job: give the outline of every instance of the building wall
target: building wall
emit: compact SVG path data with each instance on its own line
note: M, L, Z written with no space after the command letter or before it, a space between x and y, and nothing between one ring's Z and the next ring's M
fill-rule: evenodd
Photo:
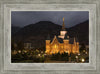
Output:
M76 43L76 42L73 44L69 44L69 40L63 40L64 43L59 43L56 38L51 44L50 41L51 40L46 40L46 53L49 54L55 54L59 52L61 54L65 52L66 53L70 54L71 52L74 53L79 53L79 43Z

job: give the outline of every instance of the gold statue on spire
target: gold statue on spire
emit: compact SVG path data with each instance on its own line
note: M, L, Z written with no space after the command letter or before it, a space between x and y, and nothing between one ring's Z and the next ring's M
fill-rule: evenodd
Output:
M74 38L74 42L76 42L75 37Z
M63 18L63 23L64 21L64 16Z
M65 31L65 27L64 20L64 16L63 19L62 30Z

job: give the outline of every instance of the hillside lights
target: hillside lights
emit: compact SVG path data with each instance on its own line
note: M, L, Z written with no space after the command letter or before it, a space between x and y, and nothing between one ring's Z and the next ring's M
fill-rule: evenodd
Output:
M78 57L79 56L76 56L76 60Z
M21 53L21 50L20 50L17 52Z

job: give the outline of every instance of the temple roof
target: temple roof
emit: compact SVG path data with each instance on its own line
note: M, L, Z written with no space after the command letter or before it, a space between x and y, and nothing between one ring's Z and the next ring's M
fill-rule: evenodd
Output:
M68 34L66 32L64 39L69 39L68 36Z
M63 43L63 40L67 40L65 39L69 40L69 44L73 44L75 42L79 42L77 36L73 38L69 38L69 36L66 32L64 39L60 38L59 37L55 35L54 37L55 38L50 39L49 33L46 40L50 40L50 43L53 42L54 39L56 39L59 43ZM64 22L64 18L63 18L62 31L66 31L65 25Z
M74 43L74 38L69 38L69 43L72 44Z
M58 37L57 35L56 37L59 43L63 43L63 39ZM52 38L50 42L51 43L52 42L54 38Z
M68 41L69 39L69 44L73 44L74 42L75 39L75 42L79 42L77 38L73 37L75 38L69 38L67 37ZM56 37L59 43L63 43L63 40L65 39L59 38L57 35ZM50 44L52 42L54 38L52 40L51 38ZM67 34L65 35L67 36ZM65 36L65 38L66 38L66 37Z
M58 39L59 43L63 43L63 39L58 37L57 36L57 41Z

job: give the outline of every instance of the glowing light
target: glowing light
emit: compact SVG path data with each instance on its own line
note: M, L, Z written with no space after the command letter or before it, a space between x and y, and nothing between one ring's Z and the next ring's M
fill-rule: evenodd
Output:
M43 53L43 51L40 52Z
M82 58L82 62L84 62L86 60Z
M80 55L80 54L81 53L77 54Z
M69 36L66 37L69 38Z
M44 54L44 56L46 55L48 54Z
M49 46L46 47L49 48Z
M17 52L21 53L21 50L20 50Z
M40 56L40 54L37 55Z
M57 48L57 45L55 43L55 48Z
M78 56L75 57L78 58Z
M62 48L64 47L62 46L61 46Z
M59 36L65 36L66 32L67 31L61 31L60 33L61 35Z
M26 53L28 51L25 50L24 52Z
M85 52L85 50L82 51Z
M68 53L68 51L65 51L65 53Z
M63 16L63 20L64 22L64 18Z

